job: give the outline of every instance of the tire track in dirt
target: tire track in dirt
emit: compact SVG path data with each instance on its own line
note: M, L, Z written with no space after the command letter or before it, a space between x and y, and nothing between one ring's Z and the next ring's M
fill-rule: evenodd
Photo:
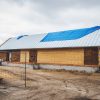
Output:
M59 77L59 75L50 73L51 72L37 72L39 71L34 72L31 70L27 70L27 82L31 83L28 85L27 83L27 87L25 90L24 86L22 89L21 85L19 88L17 83L16 86L13 86L7 88L9 92L8 93L5 100L8 100L10 98L9 100L84 100L89 100L93 98L95 99L96 97L100 98L98 96L100 93L99 88L100 90L100 80L95 80L89 79L89 78L85 76L75 77L75 75L73 79L72 75L68 77L71 77L67 79L68 78ZM24 79L24 76L22 79L22 75L24 71L22 68L19 72L18 70L21 68L17 68L17 70L13 72L13 70L9 68L10 69L6 69L6 68L2 70L2 71L8 74L20 78L17 81L21 81L21 83ZM10 90L11 88L16 89L14 90ZM16 82L15 80L13 83L15 84Z

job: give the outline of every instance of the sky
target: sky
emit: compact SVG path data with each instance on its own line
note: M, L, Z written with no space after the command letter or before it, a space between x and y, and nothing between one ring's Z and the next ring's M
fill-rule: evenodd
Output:
M29 35L36 34L52 32L59 31L67 30L72 29L76 29L80 28L96 26L100 25L100 0L0 0L0 44L1 44L6 40L11 37L16 37L25 34Z

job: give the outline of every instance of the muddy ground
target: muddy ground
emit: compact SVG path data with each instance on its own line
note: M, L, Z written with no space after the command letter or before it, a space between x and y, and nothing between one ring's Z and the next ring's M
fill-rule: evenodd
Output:
M4 79L0 82L0 100L100 100L100 73L94 73L90 74L75 72L59 71L41 70L34 70L27 68L27 86L25 89L24 84L24 68L14 67L6 67L0 66L0 77Z

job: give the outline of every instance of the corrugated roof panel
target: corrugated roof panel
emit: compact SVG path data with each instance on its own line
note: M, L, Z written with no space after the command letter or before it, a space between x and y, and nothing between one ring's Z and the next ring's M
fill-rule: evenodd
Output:
M26 36L18 40L17 39L16 37L14 38L9 39L9 40L2 45L0 46L0 50L4 50L19 49L30 49L45 48L62 48L77 47L87 47L92 46L90 47L96 46L100 47L100 30L96 30L98 31L95 31L90 34L88 34L86 35L81 38L73 40L71 40L57 41L39 42L48 34L38 34L34 35Z

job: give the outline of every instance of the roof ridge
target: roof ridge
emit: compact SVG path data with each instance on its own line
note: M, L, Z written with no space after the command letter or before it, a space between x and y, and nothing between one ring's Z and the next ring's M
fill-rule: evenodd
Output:
M0 46L0 47L5 44L5 43L11 39L12 38L8 38L8 39L4 41L6 42L3 42Z

